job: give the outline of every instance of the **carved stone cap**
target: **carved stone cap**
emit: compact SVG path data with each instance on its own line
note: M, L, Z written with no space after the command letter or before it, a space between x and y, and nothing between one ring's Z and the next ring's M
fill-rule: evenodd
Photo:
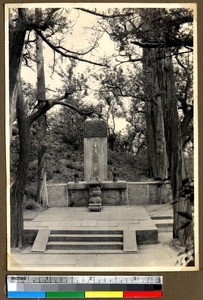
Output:
M89 181L87 183L87 187L101 187L102 183L99 179L95 177L91 177Z
M101 137L107 137L107 125L105 121L97 118L92 118L94 119L87 119L84 123L84 138Z

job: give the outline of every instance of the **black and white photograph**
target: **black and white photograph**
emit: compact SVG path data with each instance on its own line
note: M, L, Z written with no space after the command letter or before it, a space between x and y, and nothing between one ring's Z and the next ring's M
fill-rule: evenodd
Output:
M197 31L196 4L170 3L169 4L151 3L20 3L5 4L6 105L7 227L7 262L9 271L29 271L100 272L199 271L199 254L198 143L198 124L197 113L198 105L197 82Z

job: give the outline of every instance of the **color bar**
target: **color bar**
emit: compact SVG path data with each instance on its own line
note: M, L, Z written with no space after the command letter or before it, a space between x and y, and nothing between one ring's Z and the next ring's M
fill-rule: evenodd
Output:
M161 291L124 291L123 294L123 298L161 298L163 296L163 292Z
M85 294L85 298L123 298L123 292L121 291L86 291Z
M15 298L13 299L20 298L46 298L46 293L44 292L36 292L32 291L32 292L21 291L17 292L12 291L7 293L7 298Z
M85 297L85 293L83 292L73 292L75 291L69 292L69 291L67 292L46 292L46 298L70 298L74 299L75 298L83 298Z
M22 298L55 298L74 299L81 298L79 299L88 298L120 298L125 298L123 299L132 298L159 298L163 297L163 292L159 290L160 291L105 291L94 291L76 292L72 291L62 292L48 292L22 291L16 292L18 291L12 291L7 293L7 298L11 298L15 299Z

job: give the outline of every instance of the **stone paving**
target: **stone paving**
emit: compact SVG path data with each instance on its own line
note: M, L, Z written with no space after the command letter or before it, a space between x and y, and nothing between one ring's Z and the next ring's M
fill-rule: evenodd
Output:
M178 270L175 265L177 258L177 254L170 248L169 243L172 238L172 232L159 232L159 244L139 245L139 254L128 254L124 253L120 254L63 254L31 253L31 246L19 251L15 250L9 257L9 270L27 270L80 271L129 271ZM165 216L166 214L171 216L172 212L169 207L165 210L166 205L157 205L147 209L142 206L112 206L104 207L102 212L89 212L85 207L75 208L66 207L62 208L51 208L43 212L32 220L23 222L26 229L54 229L58 228L62 229L78 227L83 228L87 227L94 228L98 227L103 229L106 227L116 229L120 227L133 229L150 228L156 228L154 220L150 219L150 213L161 216L161 210L165 211Z
M58 228L58 229L78 227L84 228L85 227L120 227L133 229L150 228L155 228L155 224L151 219L145 208L141 206L105 206L101 212L89 212L86 207L64 207L50 208L42 213L31 221L24 221L24 229L37 229L41 228L54 229Z

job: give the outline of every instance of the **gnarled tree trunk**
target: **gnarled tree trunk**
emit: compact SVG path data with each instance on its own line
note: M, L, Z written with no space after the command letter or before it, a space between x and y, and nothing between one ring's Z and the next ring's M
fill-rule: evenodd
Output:
M21 62L22 55L24 43L26 32L27 29L25 25L25 21L26 9L22 8L19 8L18 11L19 17L17 20L15 26L14 24L10 24L9 33L9 100L9 106L10 112L9 110L10 118L10 132L11 134L12 125L15 119L16 101L17 97L17 93L19 78Z
M180 199L180 195L182 187L182 180L184 179L183 168L182 138L181 137L180 122L178 113L177 102L175 91L175 84L173 66L171 53L169 48L168 50L162 51L161 55L162 59L158 62L158 67L160 70L158 79L161 87L161 89L164 93L162 97L164 120L166 141L170 175L171 186L174 203L174 219L173 234L174 238L179 237L180 219L178 212L179 203Z
M182 187L182 181L185 177L183 161L183 155L181 131L176 99L174 75L172 59L170 49L143 49L144 69L146 75L145 84L146 106L147 141L148 151L149 172L152 177L157 178L163 181L169 177L170 178L173 201L174 218L173 233L174 238L180 238L183 240L183 234L187 235L187 228L180 231L182 224L182 218L178 213L181 207L182 212L191 212L187 201L180 201L180 195ZM168 197L167 189L162 184L160 196L160 203L166 197Z
M17 119L19 131L19 142L20 146L19 163L16 178L14 182L11 187L10 202L11 227L11 247L13 248L17 247L21 248L23 244L23 206L22 208L23 203L24 193L26 183L29 164L30 148L30 122L29 118L25 116L24 101L22 91L20 83L19 85L16 106Z
M161 87L158 78L159 74L157 73L161 72L157 64L157 57L158 53L157 49L143 49L143 66L145 77L144 85L145 87L145 96L146 102L145 107L146 115L146 124L147 128L146 133L147 140L148 158L148 164L149 176L161 181L162 183L159 188L159 202L162 203L167 201L168 193L168 187L164 184L168 177L168 162L166 146L165 131L163 112L162 100Z

